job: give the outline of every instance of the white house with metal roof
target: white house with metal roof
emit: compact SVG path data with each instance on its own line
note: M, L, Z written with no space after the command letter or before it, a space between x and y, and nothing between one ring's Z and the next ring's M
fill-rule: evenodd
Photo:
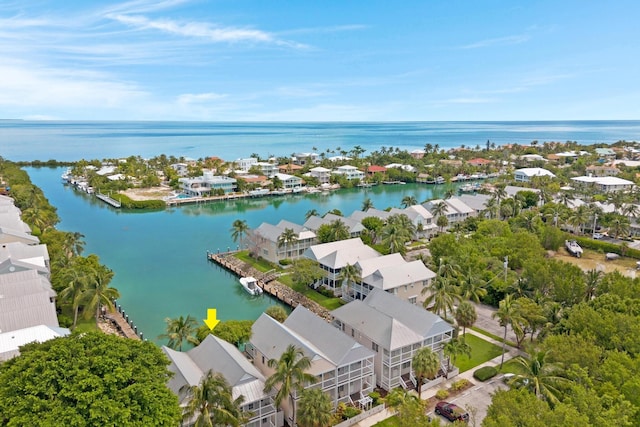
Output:
M277 225L263 223L255 229L249 231L247 238L257 255L271 262L276 263L283 259L297 259L301 257L308 248L317 243L316 234L305 227L286 220L281 220ZM296 241L280 244L280 236L284 233L286 229L292 229L296 236Z
M250 421L244 425L248 427L277 427L282 425L282 414L278 412L273 400L273 394L264 393L265 377L235 346L213 335L208 335L200 345L186 352L182 352L163 346L162 350L170 361L169 370L174 373L167 386L178 396L181 406L186 406L188 395L186 389L191 386L197 386L209 371L222 374L232 388L232 395L234 399L240 396L245 397L241 409L251 415Z
M361 180L365 178L365 173L354 166L350 165L345 165L335 168L332 172L332 174L337 175L341 175L350 180L358 179Z
M41 325L59 327L55 305L56 294L47 278L40 274L35 270L26 270L0 274L0 328L0 332L6 332Z
M20 354L19 347L30 343L37 342L41 343L56 338L70 335L70 329L53 326L40 325L31 327L0 333L0 362L8 360Z
M514 177L516 182L530 182L533 177L539 177L546 176L550 178L555 178L554 174L546 169L537 167L531 168L524 168L518 169L514 171Z
M364 300L355 300L331 312L334 319L334 325L363 345L375 351L375 373L378 386L388 391L399 386L406 388L416 388L417 382L412 366L412 359L416 351L423 347L428 347L439 355L442 363L442 347L453 337L453 327L441 318L419 306L412 304L377 288L372 290Z
M311 360L311 367L306 371L317 378L316 384L307 384L304 388L318 388L330 397L335 408L339 402L351 403L365 407L372 401L367 395L374 390L376 380L374 373L374 351L341 332L302 306L298 306L282 324L263 313L252 326L252 336L246 350L253 358L255 365L267 378L275 371L267 365L270 359L278 360L290 344L299 349ZM290 425L293 417L292 407L288 401L281 404ZM294 400L300 396L294 392Z
M309 170L308 175L312 177L317 179L320 184L330 183L331 170L323 167L318 166L313 168Z
M418 260L408 262L398 253L397 253L360 260L355 265L359 272L362 280L358 283L342 283L342 299L346 301L360 300L365 298L375 288L385 291L413 304L422 304L427 296L422 291L427 288L436 274L425 266L423 262Z
M215 192L220 190L226 193L234 192L237 187L237 183L236 179L226 176L220 176L216 175L211 171L204 171L202 176L191 178L179 178L180 187L183 193L190 196L200 197L214 195Z
M326 276L314 285L319 286L324 285L338 295L342 292L342 284L338 277L342 268L348 264L355 265L358 261L381 256L379 252L364 244L360 238L355 238L346 240L314 245L305 251L304 256L319 263L320 267L326 272Z
M620 178L611 176L604 177L588 176L570 178L576 187L585 188L592 188L596 191L602 193L631 190L634 186L634 182Z

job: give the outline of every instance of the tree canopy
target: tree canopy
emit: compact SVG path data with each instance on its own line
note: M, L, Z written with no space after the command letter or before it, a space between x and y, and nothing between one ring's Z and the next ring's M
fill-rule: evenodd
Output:
M41 425L91 426L100 425L139 426L161 425L172 426L178 425L181 415L177 397L167 388L166 383L171 375L167 368L168 361L159 348L152 343L126 339L97 332L92 332L27 345L21 348L21 355L0 365L0 425L14 426Z

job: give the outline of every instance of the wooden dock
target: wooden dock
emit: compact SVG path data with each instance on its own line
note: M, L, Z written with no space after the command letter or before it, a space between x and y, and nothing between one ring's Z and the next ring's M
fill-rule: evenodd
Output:
M140 340L140 338L131 326L127 322L122 316L121 314L117 312L105 313L103 315L105 318L113 323L118 329L118 330L124 337L136 340Z
M293 308L301 305L328 321L332 319L330 312L319 304L278 281L279 274L275 273L264 273L257 270L234 256L235 251L223 253L215 253L207 252L207 259L216 263L226 269L241 277L255 277L257 280L257 285L266 293Z
M96 196L99 199L115 208L120 208L122 203L118 201L105 194L97 193Z

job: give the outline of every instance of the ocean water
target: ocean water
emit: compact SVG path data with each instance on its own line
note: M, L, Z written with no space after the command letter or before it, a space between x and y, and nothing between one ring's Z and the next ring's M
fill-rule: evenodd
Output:
M612 143L621 140L640 141L640 121L546 121L524 122L440 122L294 123L132 122L77 122L0 120L0 156L13 161L50 160L70 161L84 159L116 158L137 155L147 158L162 154L196 159L207 156L217 156L229 161L256 153L263 157L288 155L295 152L311 151L314 147L320 152L334 152L347 151L358 145L370 152L385 147L397 147L403 149L423 148L427 143L438 144L441 148L486 146L487 139L497 145L512 143L529 143L533 141L576 141L581 144Z

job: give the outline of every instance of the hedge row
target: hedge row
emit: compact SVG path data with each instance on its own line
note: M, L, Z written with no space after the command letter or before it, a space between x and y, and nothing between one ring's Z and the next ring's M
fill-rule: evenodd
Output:
M121 203L121 207L125 209L144 209L155 210L164 209L166 206L165 202L161 200L143 200L139 201L133 200L127 196L123 194L118 194L118 198Z
M474 378L478 379L478 380L483 382L495 376L498 372L496 368L491 366L486 366L476 370L473 374Z
M613 253L637 259L640 259L640 250L621 246L623 245L598 240L587 237L571 237L583 248L599 251L605 253Z

